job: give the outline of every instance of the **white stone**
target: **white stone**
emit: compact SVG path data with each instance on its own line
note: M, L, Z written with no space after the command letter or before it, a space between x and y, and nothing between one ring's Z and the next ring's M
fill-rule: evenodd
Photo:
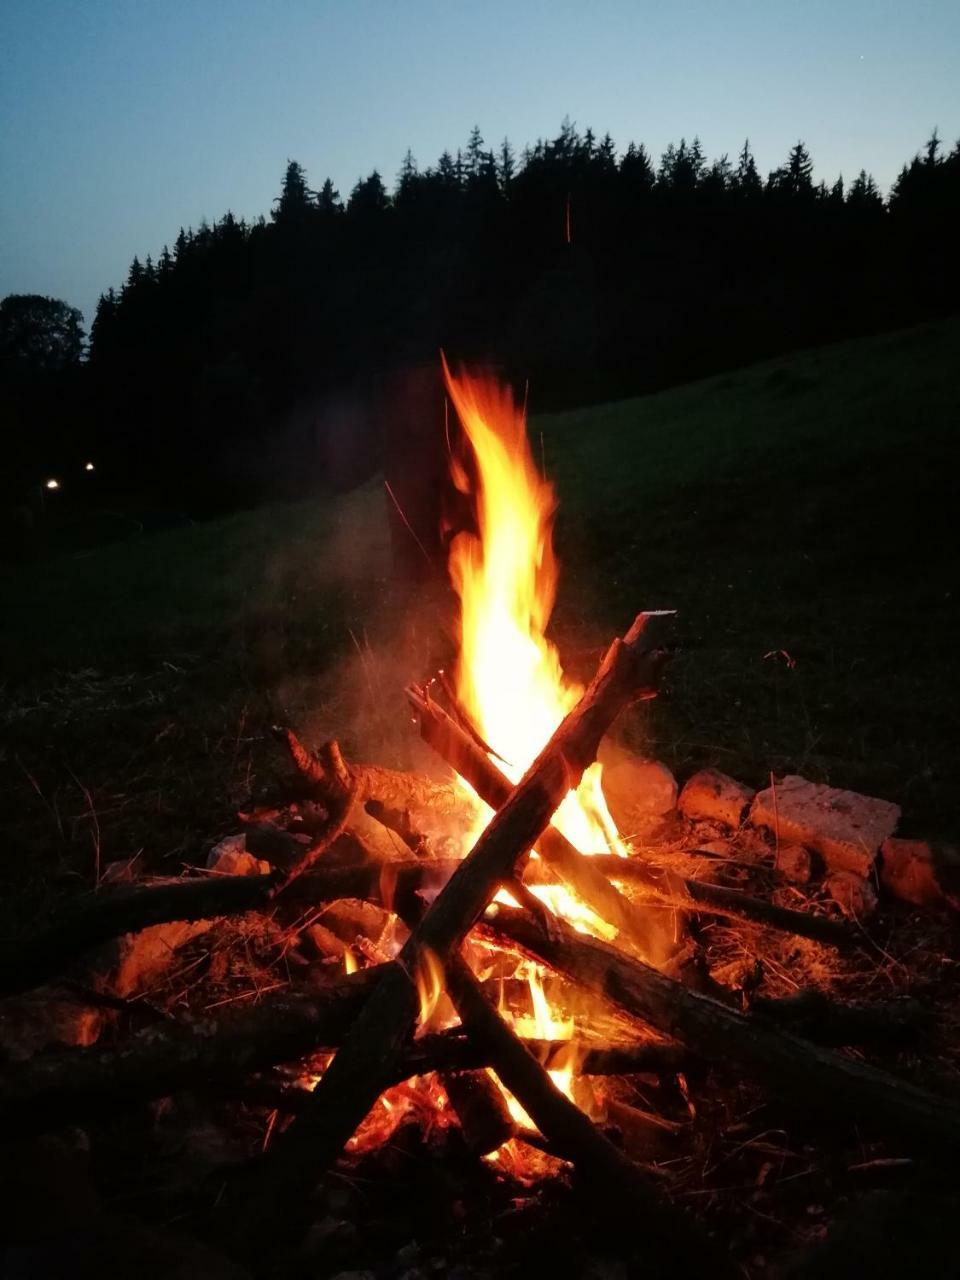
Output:
M757 795L750 810L750 821L775 833L780 841L799 843L819 853L831 870L849 871L865 877L872 870L881 845L895 830L901 814L899 806L887 801L811 782L796 775L788 775Z

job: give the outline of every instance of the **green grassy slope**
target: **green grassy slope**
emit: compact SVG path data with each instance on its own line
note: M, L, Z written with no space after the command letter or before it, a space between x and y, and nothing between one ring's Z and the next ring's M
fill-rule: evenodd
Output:
M955 671L958 622L955 524L960 323L955 321L806 353L650 397L536 419L530 430L559 491L558 537L563 570L555 633L571 665L587 669L597 648L640 607L678 607L682 647L666 691L643 730L650 746L683 773L707 761L757 784L772 770L794 769L900 800L914 826L957 831L953 806L958 763ZM38 565L3 576L0 820L8 826L0 880L21 881L25 860L36 867L89 876L97 840L103 860L138 849L169 866L230 823L231 808L273 767L263 728L272 719L293 716L315 733L339 732L349 748L401 760L408 746L400 690L444 651L437 622L448 601L390 587L384 510L378 486L373 484L339 500L274 507Z
M896 798L919 816L951 826L958 759L956 651L958 639L957 509L960 417L960 323L955 321L805 353L655 396L544 421L545 458L564 499L561 540L566 572L579 582L595 580L594 615L624 617L634 604L676 606L686 649L674 672L672 697L658 709L662 749L680 766L710 759L757 783L768 769L793 769ZM563 621L575 621L569 597Z

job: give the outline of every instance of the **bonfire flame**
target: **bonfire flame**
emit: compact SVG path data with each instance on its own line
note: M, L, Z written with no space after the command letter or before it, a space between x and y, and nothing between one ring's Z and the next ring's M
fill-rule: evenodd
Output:
M452 460L454 483L473 500L477 532L461 532L452 540L449 565L452 583L460 599L460 650L456 675L457 695L481 736L500 757L498 764L517 783L582 694L582 687L564 676L557 651L545 634L555 600L558 572L552 544L552 525L556 502L552 486L537 470L530 451L524 414L516 405L510 388L492 378L452 372L444 359L445 384L470 445L472 466ZM608 850L626 854L601 790L601 766L595 763L586 771L578 788L569 792L554 816L554 823L583 854ZM573 1020L558 1020L550 1008L537 966L526 967L534 1017L532 1022L500 1010L520 1034L567 1042L563 1064L556 1060L550 1072L555 1084L570 1097L575 1057ZM561 885L532 887L551 910L577 928L611 939L617 933ZM534 1127L515 1099L506 1095L512 1116L521 1126Z
M544 635L554 605L558 573L552 546L552 524L556 501L552 485L537 472L528 443L524 413L515 404L511 390L494 379L460 373L454 377L444 359L445 384L470 444L477 479L472 486L467 468L453 459L453 482L474 500L478 532L461 532L451 541L450 575L461 604L460 654L457 669L457 694L485 741L493 748L510 780L517 782L582 695L582 687L565 677L555 648ZM588 768L578 789L569 793L555 815L554 823L582 853L625 852L600 787L601 765Z
M556 503L553 488L536 470L527 439L525 419L509 388L488 377L451 372L444 359L445 384L471 447L469 460L451 459L454 482L473 502L477 532L460 532L451 544L450 575L460 600L460 650L456 672L456 694L504 773L517 783L582 694L582 688L565 677L556 650L545 634L554 603L558 574L552 546L552 522ZM501 991L500 1012L522 1038L553 1043L548 1072L556 1085L570 1097L579 1055L574 1019L554 1012L538 964L519 962L512 975L528 983L531 1013L521 1013L506 1006ZM606 806L601 787L601 765L588 768L578 788L569 792L554 816L554 823L582 853L627 852ZM351 1150L364 1150L385 1140L406 1115L418 1114L427 1126L451 1122L443 1089L435 1075L388 1089L349 1145ZM456 1019L444 988L443 968L437 957L426 951L413 977L420 1005L416 1036L449 1027ZM549 909L579 930L612 940L617 932L560 884L530 886ZM512 1139L487 1157L523 1179L532 1167ZM491 1071L504 1094L513 1120L522 1130L536 1128L530 1117ZM490 816L478 800L478 825L464 839L464 851L470 848ZM386 879L381 886L384 903L391 905L393 883ZM343 959L348 972L356 967L356 958L348 948ZM508 889L501 889L497 899L512 902Z

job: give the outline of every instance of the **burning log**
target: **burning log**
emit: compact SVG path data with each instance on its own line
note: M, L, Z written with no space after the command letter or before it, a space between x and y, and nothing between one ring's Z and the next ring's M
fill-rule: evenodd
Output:
M429 962L443 967L487 905L497 885L511 875L518 860L537 842L558 805L595 757L601 738L627 701L654 695L665 654L658 645L661 617L641 613L623 640L614 641L588 689L554 734L405 943L397 962L384 977L314 1092L311 1105L273 1147L259 1200L259 1210L296 1212L305 1187L304 1170L325 1169L335 1159L383 1089L418 1015L415 977Z
M840 948L851 945L861 934L847 923L779 906L735 889L681 876L639 857L625 858L608 854L599 854L589 859L602 873L612 878L639 884L665 898L673 901L678 907L757 924ZM552 829L548 841L555 841Z
M144 1101L185 1090L227 1089L266 1106L281 1105L279 1086L249 1079L252 1074L316 1053L337 1049L383 972L383 965L342 977L309 993L269 993L253 1008L189 1022L161 1022L117 1045L64 1049L0 1067L0 1128L8 1135L40 1132L80 1120L119 1103ZM457 1073L475 1073L491 1064L488 1047L457 1030L422 1037L406 1046L388 1085L431 1072L443 1072L444 1084ZM668 1041L647 1041L637 1044L599 1044L586 1049L577 1067L583 1076L670 1074L689 1066L689 1052ZM564 1049L565 1041L524 1040L529 1051L549 1069L552 1056ZM299 1088L285 1088L290 1111L302 1111L309 1092Z
M558 1087L544 1068L489 1003L473 973L460 957L452 957L446 971L452 997L467 1031L488 1047L494 1071L523 1107L556 1152L573 1163L587 1190L597 1196L597 1206L607 1216L620 1217L625 1209L643 1214L643 1231L652 1262L671 1260L683 1273L700 1274L718 1264L715 1252L680 1214L663 1204L643 1170L616 1147ZM728 1273L730 1268L720 1263L720 1274Z
M493 939L512 941L528 955L566 975L633 1016L638 1017L716 1063L734 1065L772 1093L815 1112L829 1110L844 1120L861 1122L865 1127L894 1133L913 1148L934 1155L952 1151L960 1136L960 1104L926 1091L875 1068L820 1047L780 1029L764 1018L745 1015L715 1000L687 988L654 969L597 940L579 935L558 919L549 937L524 912L497 906L495 919L486 919L482 927Z
M494 1151L515 1133L515 1126L511 1118L503 1095L485 1070L470 1070L460 1071L446 1070L441 1073L441 1082L460 1123L466 1145L475 1155L485 1155Z
M735 890L681 877L638 858L624 858L614 855L583 856L553 825L542 836L537 848L554 873L600 916L638 946L642 954L650 939L650 926L642 912L616 889L610 879L631 880L673 900L678 906L746 920L836 946L848 944L855 935L847 924L783 908ZM421 735L454 770L466 779L488 806L499 809L512 789L512 784L470 736L422 690L411 685L407 696L418 715Z
M541 854L560 879L593 910L645 954L652 943L650 920L621 894L590 858L584 856L555 828L551 827L543 833L538 845ZM421 735L454 770L470 784L485 803L495 810L503 806L513 789L511 782L489 758L476 741L420 689L412 686L407 689L408 698L418 714Z
M240 913L265 907L278 883L274 875L184 879L101 892L73 904L54 917L44 929L32 937L6 944L0 951L0 995L11 995L32 989L55 976L80 955L103 942L126 933L136 932L152 925L178 920L199 920Z

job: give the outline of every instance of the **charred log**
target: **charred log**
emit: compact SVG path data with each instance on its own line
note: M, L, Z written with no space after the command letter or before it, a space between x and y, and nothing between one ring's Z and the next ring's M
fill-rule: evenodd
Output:
M446 1070L441 1073L440 1079L452 1107L457 1115L466 1145L475 1155L485 1155L495 1150L514 1134L515 1128L503 1096L496 1084L483 1069L458 1071Z
M451 995L470 1034L487 1046L494 1070L556 1152L573 1163L582 1182L604 1214L616 1218L629 1211L635 1223L641 1222L651 1261L672 1259L684 1274L713 1274L717 1265L721 1274L729 1274L729 1265L718 1259L703 1237L679 1213L664 1204L648 1175L619 1149L560 1090L543 1067L490 1004L469 968L459 957L449 963L447 974Z
M896 1134L909 1148L933 1155L951 1153L960 1136L960 1106L868 1065L846 1057L784 1031L765 1018L743 1014L715 1000L687 988L649 966L625 956L600 941L580 935L558 920L549 938L525 913L497 906L495 917L481 926L499 941L510 940L531 956L548 965L717 1064L735 1067L775 1095L811 1111L828 1111L846 1122L854 1121L869 1130Z
M28 990L55 976L80 955L107 940L164 922L197 920L237 914L266 906L278 882L274 875L260 876L229 876L179 880L100 892L75 902L54 917L43 930L27 938L5 944L0 951L0 995L10 995Z
M383 967L360 971L305 995L272 995L254 1008L216 1018L158 1024L116 1046L73 1049L39 1055L26 1062L0 1067L0 1129L21 1132L51 1128L121 1102L156 1097L219 1080L234 1080L271 1065L298 1060L306 1054L339 1044L368 997L383 976Z
M594 859L585 857L554 828L550 827L543 834L538 844L539 851L552 870L577 896L645 954L652 941L650 919L626 899L594 863ZM454 770L468 782L491 808L500 809L513 789L511 783L469 734L420 690L410 687L408 697L418 715L421 735Z
M637 858L624 859L614 855L584 856L552 825L544 834L537 848L555 874L601 917L644 950L651 933L641 911L618 892L611 879L640 883L680 907L749 921L833 945L846 945L855 937L847 924L786 909L728 888L684 878ZM453 769L465 778L487 804L498 809L512 789L509 781L470 736L446 712L420 690L411 687L407 694L418 715L421 735Z

